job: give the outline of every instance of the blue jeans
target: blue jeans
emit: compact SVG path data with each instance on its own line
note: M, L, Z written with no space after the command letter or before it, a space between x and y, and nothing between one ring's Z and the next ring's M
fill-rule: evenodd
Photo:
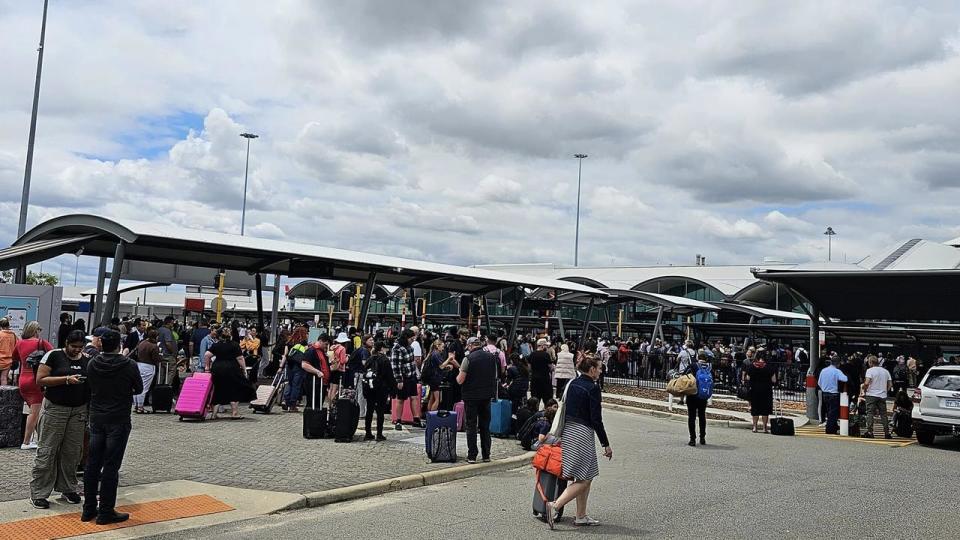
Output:
M108 513L114 510L116 502L119 473L132 425L128 422L121 424L107 424L91 423L89 427L89 440L87 461L84 470L84 510L91 513L97 509L97 496L99 491L99 513Z
M285 366L286 372L287 385L285 389L283 399L288 408L296 406L301 396L303 380L305 373L301 367L295 363L288 362Z

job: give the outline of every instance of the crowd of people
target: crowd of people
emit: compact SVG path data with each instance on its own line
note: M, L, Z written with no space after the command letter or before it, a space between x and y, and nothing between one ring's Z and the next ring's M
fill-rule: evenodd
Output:
M564 440L563 474L575 481L548 507L548 523L568 503L576 500L578 525L597 524L586 515L590 483L599 474L594 439L598 439L607 458L613 454L602 420L600 397L606 377L668 377L708 370L720 385L736 389L750 404L754 432L768 432L775 385L785 376L784 365L804 374L810 358L804 348L791 346L680 342L663 344L660 340L591 338L579 340L544 334L508 336L504 331L485 334L452 326L438 333L417 328L385 328L366 335L348 326L311 340L308 324L280 328L268 350L256 327L233 321L213 325L202 319L183 326L171 316L161 320L117 319L88 333L82 321L74 322L64 313L55 339L48 342L39 323L30 321L19 335L11 331L9 321L0 318L0 382L15 382L29 409L21 450L37 450L30 488L33 505L45 509L54 490L68 503L83 504L82 520L108 524L128 518L115 510L118 473L131 428L131 414L146 414L147 397L157 384L177 384L180 372L210 372L213 380L213 418L227 405L232 419L243 418L238 406L253 399L256 379L283 371L287 381L281 407L291 413L320 402L333 403L342 388L362 392L368 405L364 419L365 440L382 441L388 413L396 430L404 429L391 404L399 401L413 412L413 426L423 426L428 411L452 410L463 401L470 463L491 459L490 399L509 399L514 419L513 431L526 449L558 439ZM840 391L865 402L871 427L874 413L886 419L887 392L903 392L921 378L925 365L913 358L831 353L823 356L816 376L821 393L826 431L836 433ZM706 444L706 399L686 395L690 446ZM84 472L84 497L78 493L77 470ZM555 434L557 415L563 419L561 432ZM934 364L957 362L940 357Z

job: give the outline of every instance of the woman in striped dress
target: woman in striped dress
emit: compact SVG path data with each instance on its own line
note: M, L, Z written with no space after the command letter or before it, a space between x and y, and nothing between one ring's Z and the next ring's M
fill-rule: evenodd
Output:
M572 480L563 493L552 503L547 503L547 520L551 530L554 526L556 512L575 499L577 510L574 526L598 526L599 522L587 516L587 504L593 478L599 475L598 459L594 437L598 438L604 450L604 456L612 460L613 454L602 420L601 409L601 393L596 383L601 373L600 361L593 354L585 354L577 366L580 375L570 382L564 405L564 424L561 437L563 477Z

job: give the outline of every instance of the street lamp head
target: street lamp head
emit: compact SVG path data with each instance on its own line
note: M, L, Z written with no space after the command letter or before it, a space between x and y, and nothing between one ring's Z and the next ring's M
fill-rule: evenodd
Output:
M249 139L253 139L258 138L258 135L250 133L245 132L240 134L241 137Z
M825 235L832 236L838 234L832 229L833 228L828 226L826 230L823 234Z
M574 154L574 157L578 159L583 159L588 157L588 155L586 154L577 153L579 154Z

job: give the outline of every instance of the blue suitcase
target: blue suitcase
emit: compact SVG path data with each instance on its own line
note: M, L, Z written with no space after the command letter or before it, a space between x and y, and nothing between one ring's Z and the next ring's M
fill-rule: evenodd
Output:
M428 412L426 418L425 443L427 455L433 462L448 462L455 463L457 459L457 412L441 410L440 411Z
M510 437L512 422L512 401L499 399L491 402L491 410L490 429L491 435L500 438L505 438Z

